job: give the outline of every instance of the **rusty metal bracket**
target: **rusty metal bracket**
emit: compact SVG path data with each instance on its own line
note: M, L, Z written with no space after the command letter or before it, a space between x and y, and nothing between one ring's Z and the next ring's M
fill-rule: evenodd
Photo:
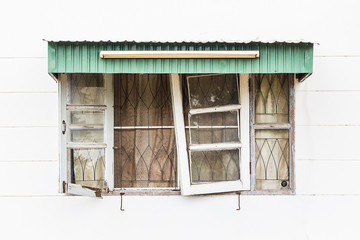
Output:
M66 193L66 182L64 180L62 184L63 189L63 193Z
M236 193L238 196L238 208L236 209L237 211L241 210L240 198L241 192L236 192Z
M125 211L125 209L123 209L123 196L125 193L124 192L120 192L120 209L121 211Z

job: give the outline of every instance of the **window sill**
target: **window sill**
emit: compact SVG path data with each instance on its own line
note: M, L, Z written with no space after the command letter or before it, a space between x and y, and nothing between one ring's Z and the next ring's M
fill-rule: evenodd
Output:
M249 191L245 191L241 192L241 195L295 195L296 193L297 192L293 189L285 189L281 190L261 190Z
M181 191L179 190L163 189L143 189L145 190L139 189L131 189L129 190L116 190L108 192L106 191L102 191L102 196L119 196L121 192L122 193L127 196L177 196L181 195ZM240 191L241 195L293 195L297 194L295 190L287 189L283 189L285 190L270 190L248 191ZM225 195L235 195L238 193L236 192L227 192L223 193L212 194L200 195L195 195L198 196L204 196Z
M106 191L102 191L102 196L118 196L121 194L119 193L123 193L127 196L164 196L181 195L181 191L180 190L164 189L143 189L145 190L139 189L129 189L127 190L116 190L108 192Z

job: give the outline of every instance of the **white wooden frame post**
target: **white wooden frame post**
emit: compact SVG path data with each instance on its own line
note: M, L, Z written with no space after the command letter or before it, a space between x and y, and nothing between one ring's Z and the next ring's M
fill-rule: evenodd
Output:
M188 153L186 143L184 119L183 118L183 112L181 88L181 82L178 74L170 74L171 91L172 95L173 112L175 129L177 151L179 175L180 179L182 196L183 195L206 194L244 190L250 190L250 171L249 167L250 159L250 149L249 126L249 82L248 75L240 75L240 99L241 107L234 107L240 110L240 122L241 144L233 144L229 143L217 144L210 144L211 150L217 149L222 150L227 146L233 149L240 149L241 153L240 165L240 180L198 184L191 184L190 175L190 165L188 157ZM204 144L202 147L198 146L200 151L204 146L209 144ZM192 150L196 150L197 146L192 146ZM221 109L215 110L215 112L219 110L223 111L228 108ZM230 108L234 108L232 105Z
M63 134L64 129L63 121L66 121L66 107L67 91L66 87L67 83L67 79L66 74L59 74L58 89L58 106L60 114L59 115L59 128L58 132L59 136L59 164L60 168L59 187L59 192L62 193L66 193L67 189L66 185L68 177L67 176L68 169L67 162L66 139L66 134L67 133Z
M186 144L185 127L183 113L182 99L181 88L181 84L179 74L170 74L170 82L172 102L173 113L173 117L174 121L176 142L178 165L178 176L180 180L180 184L181 190L182 195L191 195L192 193L190 190L190 171L188 161L187 149Z
M104 127L104 138L107 145L105 149L105 180L110 191L114 191L114 148L113 150L114 144L114 99L113 78L113 74L104 74L105 88L105 103L106 105Z
M250 190L250 181L251 177L250 170L250 122L249 111L250 107L249 102L249 74L239 74L240 78L240 102L242 107L240 110L240 119L241 141L242 145L241 150L240 170L241 174L241 180L243 184L243 190Z

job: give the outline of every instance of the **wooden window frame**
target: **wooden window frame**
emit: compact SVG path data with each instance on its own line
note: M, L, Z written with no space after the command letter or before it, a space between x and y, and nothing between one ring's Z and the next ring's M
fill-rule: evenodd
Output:
M84 187L78 184L71 183L70 168L71 168L70 159L68 155L68 149L77 148L81 149L90 148L99 148L104 149L105 167L105 179L106 189L102 192L107 192L113 190L113 162L114 154L111 145L113 145L113 134L111 130L113 129L113 86L113 79L112 74L103 74L104 78L104 87L105 105L90 105L70 104L66 103L70 95L70 81L69 74L60 74L59 77L58 87L59 95L59 107L60 111L59 118L59 125L60 161L60 173L59 192L77 195L100 197L99 191ZM69 133L72 128L70 125L70 117L68 112L72 110L81 110L104 111L104 143L75 143L69 142ZM88 126L79 124L75 127L83 128Z
M249 108L250 114L250 137L251 145L250 151L251 187L251 191L245 191L241 194L256 195L293 195L296 193L295 176L295 165L294 161L295 157L295 90L294 86L296 78L294 73L289 81L289 123L255 124L255 99L256 93L254 74L250 74L249 78L250 104ZM257 190L255 187L256 183L255 166L255 130L279 130L281 129L289 131L289 189L267 190Z
M249 161L247 168L249 171L249 190L241 190L241 194L252 195L264 194L271 195L288 195L295 194L295 166L294 162L295 146L295 124L294 120L295 108L295 90L294 88L295 74L289 83L289 123L267 124L255 124L255 90L254 79L250 73L248 76L248 97L249 101L248 105L249 123L248 129L241 129L242 132L247 130L249 138ZM174 125L175 129L183 129L175 134L178 156L178 170L179 172L177 180L179 184L177 188L156 188L148 189L135 188L123 190L114 188L114 108L113 110L114 101L113 74L104 74L105 86L105 99L104 140L106 144L98 144L93 147L105 147L105 178L108 188L102 191L102 195L118 195L121 193L126 193L126 195L185 195L192 194L190 187L190 177L181 177L180 174L188 171L189 168L179 159L188 159L185 134L185 130L182 107L179 110L179 102L182 98L181 86L179 76L179 74L170 74L170 81L172 98L173 107ZM255 170L255 129L289 129L289 189L269 190L255 190L256 181ZM59 93L58 97L59 109L59 129L60 171L59 192L64 193L70 193L67 190L68 186L78 190L81 195L93 196L94 194L87 189L76 186L69 186L69 165L67 154L67 148L66 135L62 134L63 129L62 122L64 119L68 120L66 103L69 83L68 74L59 74L58 89ZM226 193L226 188L225 191L217 191L223 194L234 194L234 192ZM179 82L180 86L174 86L174 79ZM76 147L84 147L77 144ZM74 105L72 108L77 109ZM66 187L64 183L68 184Z
M182 99L181 82L179 74L170 74L170 80L172 91L173 112L175 128L176 140L181 188L182 195L210 194L244 190L250 190L250 176L249 165L250 159L249 144L249 113L247 110L249 106L249 92L248 77L244 75L240 78L239 96L240 104L238 105L230 105L221 107L190 110L189 112L193 114L220 112L235 110L239 110L240 118L241 120L239 126L241 134L240 137L242 143L228 143L206 144L199 144L187 146L186 142L184 118L183 112ZM198 184L191 184L190 175L190 165L188 157L189 156L188 151L193 150L223 150L225 149L238 149L241 154L241 159L239 159L240 175L240 179L235 181L226 181Z

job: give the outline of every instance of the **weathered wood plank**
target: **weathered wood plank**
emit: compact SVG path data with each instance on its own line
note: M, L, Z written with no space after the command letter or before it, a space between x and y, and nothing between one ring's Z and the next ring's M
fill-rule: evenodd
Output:
M270 123L268 124L256 124L253 126L255 130L268 129L289 129L291 128L291 124L289 123Z
M223 143L205 144L191 144L188 148L192 151L206 151L217 150L234 149L241 148L241 143L239 142L237 143Z
M190 115L200 114L209 113L220 112L235 111L241 109L241 105L225 105L227 106L223 106L207 108L191 109L189 112Z

